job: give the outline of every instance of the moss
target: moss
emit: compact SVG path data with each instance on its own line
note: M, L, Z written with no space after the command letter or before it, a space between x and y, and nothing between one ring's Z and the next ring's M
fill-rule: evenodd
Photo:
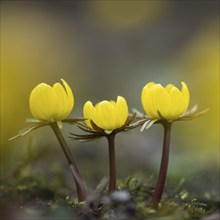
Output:
M123 190L128 192L129 198L117 199L117 195L114 199L106 194L106 190L104 187L100 192L91 193L87 203L77 203L75 199L72 195L72 190L65 194L51 185L47 183L44 176L27 174L27 171L25 175L22 174L18 175L16 179L6 181L1 183L1 192L0 197L2 205L5 211L5 216L14 220L13 216L10 216L10 211L16 207L16 212L21 212L26 216L31 217L48 216L57 219L67 220L68 219L73 219L73 215L78 219L84 220L89 219L96 220L100 219L104 220L111 219L141 220L145 219L158 220L174 220L178 219L185 220L196 220L215 212L218 211L219 202L212 201L212 198L207 190L205 194L210 196L204 201L200 200L201 196L199 193L197 199L188 191L184 187L176 186L174 191L165 192L165 193L159 206L158 210L151 209L150 204L153 190L151 181L146 181L141 177L136 177L132 176L117 182L118 190Z

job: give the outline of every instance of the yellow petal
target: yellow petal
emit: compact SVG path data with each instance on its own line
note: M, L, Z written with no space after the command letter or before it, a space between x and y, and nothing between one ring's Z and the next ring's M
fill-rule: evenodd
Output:
M173 85L171 84L169 84L168 87L164 88L165 87L160 86L158 90L159 90L157 96L158 94L157 100L158 98L158 110L156 111L160 112L159 119L162 115L163 118L167 118L170 113L171 105L170 94L169 92L171 88L172 90Z
M118 128L124 125L125 121L127 120L128 114L128 108L126 100L121 96L118 96L117 98L116 107L115 105L116 110L115 115L116 113L115 118L116 116L115 123L116 123L115 126L116 127Z
M61 81L62 81L66 91L67 95L67 98L68 102L67 100L68 105L69 113L71 112L74 106L74 97L73 93L71 89L64 79L61 79Z
M103 129L109 131L114 130L115 120L115 110L113 106L110 102L106 101L103 101L99 103L100 104L96 107L97 113L97 125L102 126Z
M164 110L163 102L166 101L165 92L166 92L164 88L160 85L162 84L156 84L152 86L149 92L148 97L150 101L150 106L148 111L151 111L148 113L152 114L150 116L153 118L160 118L158 111L163 115L163 108Z
M173 120L178 118L183 112L183 100L182 93L175 87L174 86L171 90L170 94L170 98L171 106L170 111L166 118L168 120Z
M37 85L32 91L30 95L29 102L30 110L32 114L34 117L35 118L43 120L51 120L51 117L53 113L54 107L54 96L52 91L52 87L44 83L40 83L42 84Z
M68 104L67 95L63 87L60 83L57 83L53 85L54 101L55 106L56 104L56 108L54 110L53 114L53 118L55 118L57 120L62 119L60 118L67 116L65 115L69 115L66 113L69 113Z
M168 93L171 93L169 92L173 89L172 88L176 87L172 84L167 84L165 88Z
M152 86L156 84L152 82L149 83L147 83L143 89L142 92L141 97L142 105L144 109L144 110L148 116L149 115L151 118L153 114L154 116L153 111L152 105L151 103L151 99L149 93Z
M92 102L88 101L84 104L83 110L84 118L88 119L85 121L88 127L92 128L90 121L91 120L92 120L96 123L94 120L94 117L95 113L94 113L96 110L93 105Z
M189 105L190 99L190 94L188 88L188 86L183 82L181 82L182 86L182 89L181 89L183 97L184 103L184 111L183 111L184 113L187 109Z

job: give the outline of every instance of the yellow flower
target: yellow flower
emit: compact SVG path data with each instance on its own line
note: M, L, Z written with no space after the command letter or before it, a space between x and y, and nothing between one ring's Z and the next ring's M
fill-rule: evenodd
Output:
M43 120L51 122L58 122L67 117L70 113L71 112L74 105L74 97L71 89L67 83L66 84L65 80L61 79L62 83L63 81L63 86L59 83L55 83L52 87L47 84L43 83L38 84L32 91L30 95L29 101L29 105L31 113L35 119Z
M156 84L153 82L151 82L146 84L142 91L141 99L143 108L146 114L153 119L164 119L170 122L171 122L177 119L186 112L187 109L189 104L190 98L189 90L188 89L187 85L183 82L181 83L182 87L181 91L173 85L169 84L165 87L164 87L160 84Z
M91 128L92 129L94 129L91 123L91 120L99 127L106 131L104 132L106 133L110 133L114 130L123 126L125 123L128 117L128 108L126 100L122 97L118 95L116 103L115 101L107 101L105 100L100 102L95 105L95 108L92 103L93 102L87 101L85 104L83 109L84 117L88 119L86 122L87 126Z

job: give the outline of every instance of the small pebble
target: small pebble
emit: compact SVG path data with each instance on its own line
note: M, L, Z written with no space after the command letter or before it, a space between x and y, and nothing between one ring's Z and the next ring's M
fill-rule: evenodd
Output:
M121 191L116 191L111 194L111 198L112 202L119 203L126 203L130 201L131 199L131 197L128 191L124 190L119 190Z

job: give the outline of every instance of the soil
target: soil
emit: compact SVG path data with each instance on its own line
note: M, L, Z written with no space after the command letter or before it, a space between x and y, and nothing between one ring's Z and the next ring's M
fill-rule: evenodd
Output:
M89 192L87 202L82 203L78 203L76 198L72 196L68 189L52 187L46 183L42 177L32 175L8 180L1 183L1 191L0 195L1 207L1 220L35 220L39 219L44 220L73 220L75 219L84 220L142 220L146 219L155 220L220 220L219 207L220 203L212 198L204 199L192 197L186 190L180 189L176 192L165 192L158 210L154 210L150 208L150 203L152 196L153 189L150 185L146 185L140 180L134 177L130 177L117 183L118 189L112 195L108 196L105 183L94 192Z

